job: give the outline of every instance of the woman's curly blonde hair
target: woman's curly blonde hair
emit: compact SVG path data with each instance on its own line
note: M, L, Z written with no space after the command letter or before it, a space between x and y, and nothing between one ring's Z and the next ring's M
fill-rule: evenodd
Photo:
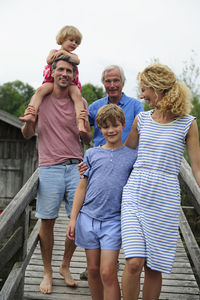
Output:
M145 68L144 71L138 74L138 79L140 87L143 86L149 88L153 88L155 92L160 89L163 93L163 98L159 101L159 105L158 109L163 112L171 112L174 116L179 117L189 114L192 108L191 97L191 93L188 87L184 83L177 81L176 77L174 73L168 66L157 63L154 63Z

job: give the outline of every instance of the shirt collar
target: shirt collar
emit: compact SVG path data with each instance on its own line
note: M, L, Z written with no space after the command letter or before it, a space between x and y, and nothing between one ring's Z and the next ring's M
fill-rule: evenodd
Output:
M122 97L118 103L118 106L122 107L125 103L125 100L126 96L123 92L122 95ZM107 94L107 104L110 104L110 102Z

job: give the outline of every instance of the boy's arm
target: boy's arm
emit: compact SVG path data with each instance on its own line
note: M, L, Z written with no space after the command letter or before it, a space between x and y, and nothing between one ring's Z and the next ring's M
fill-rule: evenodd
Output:
M85 178L81 179L79 184L77 188L74 196L72 209L70 217L70 221L68 225L66 234L69 239L74 240L75 238L75 230L76 220L79 212L83 204L85 197L87 186L88 179L87 177L83 177Z
M76 54L68 52L68 51L62 49L60 50L56 53L56 57L57 57L61 55L66 55L71 57L74 61L76 65L79 65L80 64L80 60Z

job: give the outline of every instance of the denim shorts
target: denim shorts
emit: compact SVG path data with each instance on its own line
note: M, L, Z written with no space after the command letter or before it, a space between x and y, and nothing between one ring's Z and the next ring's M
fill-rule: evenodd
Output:
M90 217L86 214L80 212L77 218L75 234L75 244L81 248L90 249L114 250L119 250L121 247L121 224L120 219L116 220L117 219L112 219L101 221L94 219Z
M73 201L75 191L79 183L80 179L80 175L78 169L78 164L74 164L66 165L58 164L60 165L42 166L39 167L39 180L38 195L36 205L36 217L43 219L53 219L58 217L59 210L62 200L65 200L65 208L68 216L70 217Z

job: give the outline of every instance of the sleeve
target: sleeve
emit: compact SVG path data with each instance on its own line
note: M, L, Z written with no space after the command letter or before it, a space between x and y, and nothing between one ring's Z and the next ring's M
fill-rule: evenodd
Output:
M191 125L192 121L196 119L196 117L189 115L188 116L185 128L184 133L184 139L186 139L186 136L188 132Z
M140 134L142 119L143 115L141 112L138 114L137 125L138 133Z

